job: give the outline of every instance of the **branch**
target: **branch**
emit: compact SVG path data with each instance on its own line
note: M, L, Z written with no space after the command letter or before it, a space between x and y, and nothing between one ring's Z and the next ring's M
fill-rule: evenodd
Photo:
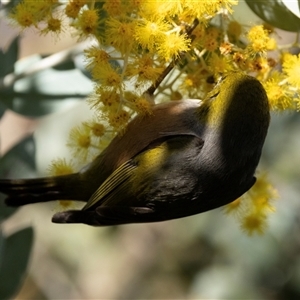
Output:
M165 69L156 81L155 83L150 86L144 94L149 96L153 96L154 93L157 88L165 78L170 72L177 64L186 54L186 52L181 52L177 58L172 60L171 62ZM195 19L192 25L186 30L186 34L190 37L195 28L198 26L199 22L199 20L197 19Z

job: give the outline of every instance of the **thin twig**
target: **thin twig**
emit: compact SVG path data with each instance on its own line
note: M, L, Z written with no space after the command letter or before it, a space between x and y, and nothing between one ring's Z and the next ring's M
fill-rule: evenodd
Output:
M179 56L170 63L161 74L154 84L151 85L144 94L149 96L152 97L157 88L165 78L170 72L177 64L186 54L186 52L182 52ZM190 37L194 29L198 26L199 22L199 20L197 19L195 19L192 26L191 26L186 30L186 34Z

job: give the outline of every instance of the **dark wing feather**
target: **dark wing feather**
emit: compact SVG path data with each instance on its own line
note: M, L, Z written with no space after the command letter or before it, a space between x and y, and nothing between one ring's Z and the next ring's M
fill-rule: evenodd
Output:
M105 199L105 201L106 201L115 196L116 192L118 192L121 187L122 189L122 185L126 184L126 182L131 175L133 171L134 170L135 170L137 166L131 160L124 163L112 173L94 193L91 197L87 203L83 208L83 210L86 210L90 208L101 201L101 199Z

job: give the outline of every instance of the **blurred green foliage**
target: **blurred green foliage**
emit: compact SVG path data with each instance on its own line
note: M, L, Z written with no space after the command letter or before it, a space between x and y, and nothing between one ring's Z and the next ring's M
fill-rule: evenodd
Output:
M270 228L263 237L250 238L241 233L235 222L218 210L185 219L155 224L133 225L95 229L78 225L61 227L50 223L51 210L47 204L30 207L33 223L37 224L35 236L39 248L33 253L28 285L31 292L26 299L98 299L103 298L126 299L177 299L181 298L200 299L254 299L291 300L300 298L300 201L299 135L300 119L298 114L273 115L272 122L262 158L262 165L270 174L281 195L276 212L271 220ZM82 52L71 55L57 63L52 63L51 67L38 70L49 56L33 55L18 62L19 38L15 38L5 52L0 50L0 119L7 108L25 116L42 117L63 110L67 103L80 101L91 92L91 83L84 67ZM6 207L0 194L0 299L12 299L22 284L28 265L33 242L33 227L27 227L7 236L2 233L2 224L15 216L15 209ZM0 158L0 178L35 176L35 141L30 135ZM261 19L275 27L290 31L299 32L300 20L285 8L281 1L256 1L246 0L247 4ZM10 10L15 0L2 7L2 12ZM23 210L23 217L29 219L28 210Z
M33 227L27 227L16 232L8 236L4 236L1 231L0 234L0 299L11 299L18 291L24 279L28 263L29 257L33 242Z
M279 28L287 31L298 32L300 29L300 19L287 8L284 3L280 0L265 0L261 1L251 0L246 0L247 5L251 8L252 11L264 21L275 28ZM298 6L300 1L298 0Z
M0 299L11 299L18 291L22 285L26 272L31 250L33 243L33 228L30 226L17 231L12 234L7 236L2 233L2 223L14 214L17 208L7 207L4 202L4 196L0 193ZM29 137L23 140L2 157L0 157L0 177L9 177L28 176L35 168L34 154L35 152L33 137Z

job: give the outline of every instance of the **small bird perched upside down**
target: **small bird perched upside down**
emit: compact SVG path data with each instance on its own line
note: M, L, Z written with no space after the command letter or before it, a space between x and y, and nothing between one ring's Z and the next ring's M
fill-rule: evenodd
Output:
M73 210L56 213L51 220L56 223L84 223L89 225L100 226L134 223L153 222L174 219L196 214L219 207L235 200L251 188L255 182L254 173L259 161L270 121L269 105L265 91L259 81L254 78L238 72L233 72L225 75L203 101L190 99L165 103L154 106L152 114L135 117L128 125L124 133L117 135L103 152L90 164L77 173L60 176L31 179L0 179L0 192L7 195L6 204L10 206L18 206L34 203L56 200L75 200L87 202L82 210Z

